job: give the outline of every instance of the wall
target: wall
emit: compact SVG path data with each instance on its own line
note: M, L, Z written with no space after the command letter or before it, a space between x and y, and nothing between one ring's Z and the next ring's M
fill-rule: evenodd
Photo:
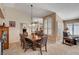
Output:
M63 25L63 19L61 19L57 14L56 17L56 34L57 32L56 37L57 35L56 39L56 43L62 43L63 39L63 32L64 26L63 28L64 23Z
M19 41L20 36L19 38L20 30L20 23L26 23L28 26L30 23L30 18L28 17L20 11L17 10L17 9L9 7L7 7L0 5L0 9L1 8L4 15L5 19L0 19L0 25L1 23L1 26L4 21L7 27L9 26L9 21L15 21L16 23L16 27L9 27L9 42L11 43ZM28 21L27 22L27 20L28 20Z
M56 30L55 32L56 28L56 14L55 13L50 15L49 15L43 18L43 20L47 20L51 19L52 20L51 23L52 24L51 27L52 25L51 32L52 32L51 35L48 35L48 39L53 43L57 42L56 41Z

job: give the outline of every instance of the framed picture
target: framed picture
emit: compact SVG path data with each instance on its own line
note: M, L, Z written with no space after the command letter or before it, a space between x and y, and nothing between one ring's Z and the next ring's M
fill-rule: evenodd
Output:
M9 26L11 27L15 27L16 24L15 21L9 21Z

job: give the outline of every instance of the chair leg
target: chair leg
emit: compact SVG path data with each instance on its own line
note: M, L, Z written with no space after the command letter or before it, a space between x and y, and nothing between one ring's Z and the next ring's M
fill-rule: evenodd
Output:
M40 52L42 56L42 48L40 46Z
M47 45L45 45L45 50L47 53Z
M21 41L21 45L22 47L22 43Z
M28 51L27 50L27 48L25 48L24 52Z
M24 44L22 44L22 48L24 49Z
M21 41L21 46L23 49L23 43Z
M66 43L65 42L64 38L62 44Z

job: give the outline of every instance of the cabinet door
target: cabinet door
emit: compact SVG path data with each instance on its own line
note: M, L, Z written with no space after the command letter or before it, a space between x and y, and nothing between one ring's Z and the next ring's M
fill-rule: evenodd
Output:
M5 28L4 31L6 34L6 38L4 42L4 49L8 49L9 47L9 43L8 32L8 28Z
M7 27L0 27L0 39L4 38L3 33L4 32L6 32L6 41L4 43L4 49L8 49L9 47L9 28Z
M0 27L0 40L2 36L2 29Z
M1 39L2 33L0 29L0 41Z

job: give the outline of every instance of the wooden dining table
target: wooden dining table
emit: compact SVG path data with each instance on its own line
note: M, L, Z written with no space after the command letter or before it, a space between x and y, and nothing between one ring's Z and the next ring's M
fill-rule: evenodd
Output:
M42 37L36 37L38 36L35 37L34 35L30 35L26 38L28 38L32 41L34 49L35 47L36 49L36 47L39 42L41 38Z

